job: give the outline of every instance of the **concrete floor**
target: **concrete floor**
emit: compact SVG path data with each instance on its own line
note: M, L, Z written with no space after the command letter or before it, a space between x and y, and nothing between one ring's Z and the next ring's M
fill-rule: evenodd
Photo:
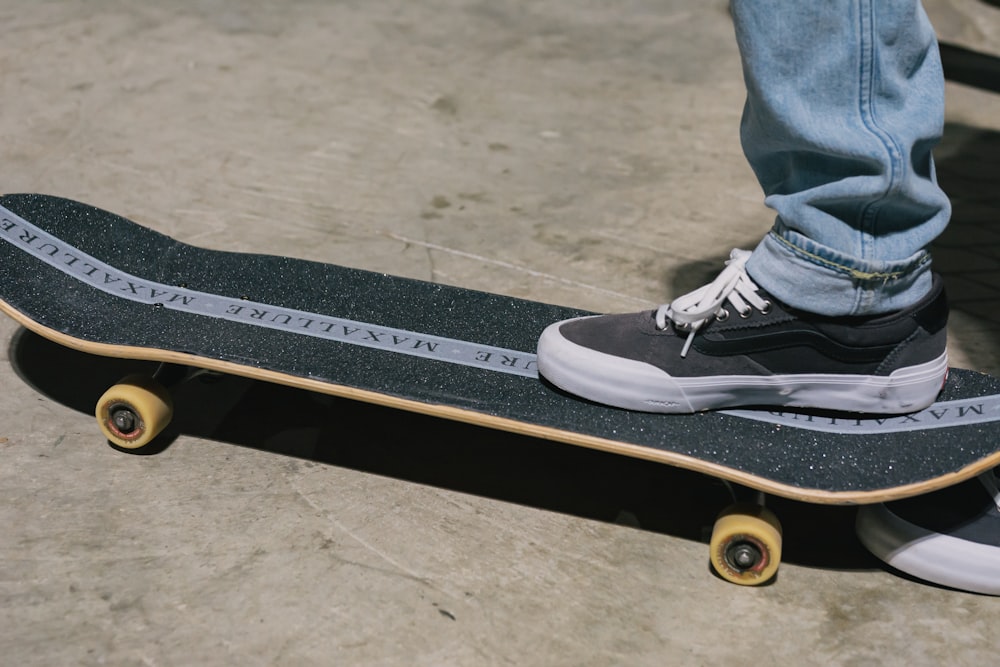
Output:
M786 525L787 559L774 586L740 589L710 575L703 532L726 496L712 481L660 466L343 403L235 379L181 388L177 422L159 455L134 457L108 448L87 412L102 388L124 372L123 364L62 350L3 321L0 336L7 357L0 369L0 663L14 665L326 665L992 664L1000 644L1000 600L934 588L884 570L854 541L850 510L776 503ZM736 136L744 91L725 0L544 0L528 3L481 0L285 1L0 0L0 189L51 193L87 201L197 245L298 256L596 310L631 310L663 301L712 277L731 247L751 247L771 223ZM938 153L941 180L955 199L955 222L938 246L938 267L947 273L955 305L951 346L955 364L1000 373L1000 230L1000 95L949 83L947 135ZM1000 9L977 0L935 0L927 3L943 41L1000 56Z

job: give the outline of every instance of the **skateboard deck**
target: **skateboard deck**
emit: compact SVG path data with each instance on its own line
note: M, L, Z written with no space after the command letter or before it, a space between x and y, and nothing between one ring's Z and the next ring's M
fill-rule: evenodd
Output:
M586 313L564 307L293 258L210 250L188 245L116 215L84 204L46 195L0 195L0 309L23 326L68 347L106 356L150 360L229 373L687 468L763 492L812 503L853 504L882 502L945 488L1000 464L1000 380L972 371L953 369L937 404L907 416L879 417L827 413L745 409L685 415L661 415L629 412L576 399L538 379L534 344L549 323Z

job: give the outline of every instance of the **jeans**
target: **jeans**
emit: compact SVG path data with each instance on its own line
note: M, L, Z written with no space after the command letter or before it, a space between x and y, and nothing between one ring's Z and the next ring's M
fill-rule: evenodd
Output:
M734 0L731 4L748 93L740 131L744 151L765 193L765 203L777 212L776 223L746 264L753 280L785 304L825 316L884 314L913 304L928 292L931 284L929 244L945 227L951 214L948 198L937 185L931 151L943 133L944 83L935 34L918 0Z

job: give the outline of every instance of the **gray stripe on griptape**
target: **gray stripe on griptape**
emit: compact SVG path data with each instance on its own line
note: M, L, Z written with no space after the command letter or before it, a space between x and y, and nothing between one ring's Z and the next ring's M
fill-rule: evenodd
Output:
M119 298L182 312L370 348L527 377L537 377L537 362L534 354L383 326L202 292L146 280L120 270L89 255L53 236L0 205L0 237L24 252L90 287Z
M725 410L723 414L797 428L832 433L857 435L926 430L987 423L1000 421L1000 395L993 394L975 398L938 402L921 411L906 415L890 416L850 415L820 415L795 412L756 410Z

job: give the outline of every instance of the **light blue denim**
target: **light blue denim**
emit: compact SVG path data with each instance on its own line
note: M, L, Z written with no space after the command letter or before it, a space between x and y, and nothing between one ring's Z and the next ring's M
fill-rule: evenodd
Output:
M819 314L835 316L886 313L914 304L931 289L929 244L945 227L951 214L948 198L937 185L931 151L943 132L944 82L935 34L918 0L733 0L731 5L748 93L740 132L744 151L765 193L765 203L777 212L776 224L752 254L746 268L756 283L788 305Z

